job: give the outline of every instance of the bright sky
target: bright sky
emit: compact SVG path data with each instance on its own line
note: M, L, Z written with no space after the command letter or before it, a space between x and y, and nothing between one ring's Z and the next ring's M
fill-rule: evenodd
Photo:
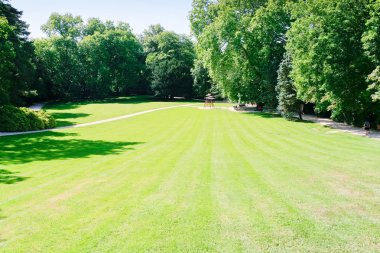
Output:
M39 27L47 21L51 13L56 12L61 14L70 13L82 16L84 21L91 17L96 17L102 20L123 21L129 23L136 34L140 33L150 25L159 23L168 30L183 34L190 34L190 26L188 18L191 7L192 0L97 0L10 0L11 5L24 13L22 19L30 25L29 29L32 38L36 38L44 36Z

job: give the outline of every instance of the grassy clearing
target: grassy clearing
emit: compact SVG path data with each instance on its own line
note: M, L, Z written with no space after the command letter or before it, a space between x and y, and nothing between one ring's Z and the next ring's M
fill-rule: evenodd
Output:
M50 103L44 106L44 109L51 113L57 121L57 126L68 126L78 124L87 123L120 116L151 109L187 103L196 103L192 101L185 101L166 102L155 100L151 97L147 96L139 96L137 97L128 97L95 101L62 102Z
M0 252L375 252L380 250L380 142L345 134L329 134L327 129L315 124L290 122L270 115L239 114L225 110L199 110L195 108L177 108L95 126L25 136L1 137L0 171ZM140 103L136 109L145 110L147 105ZM100 114L105 113L95 110L92 115ZM88 113L83 111L79 107L77 113Z

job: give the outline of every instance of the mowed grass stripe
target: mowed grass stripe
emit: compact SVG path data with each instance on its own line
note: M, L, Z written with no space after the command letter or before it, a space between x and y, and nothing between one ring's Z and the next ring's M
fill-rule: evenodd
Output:
M75 183L71 183L68 185L65 184L65 182L70 182L76 178L86 178L86 181L92 182L87 186L89 187L94 184L89 177L88 169L91 169L91 175L97 168L101 169L103 167L95 166L91 166L93 165L92 161L87 162L89 166L84 168L79 171L73 170L75 171L71 173L67 173L70 175L66 175L64 171L62 171L63 175L60 178L56 175L60 180L55 180L53 187L53 191L54 195L58 195L59 192L65 191L64 189L70 188L72 185L73 187L78 183L74 180ZM31 196L33 203L30 203L30 206L36 205L38 208L41 204L34 205L40 201L45 202L44 200L49 198L49 196L45 195L44 196L44 192L51 194L51 189L47 190L43 188L41 200L34 197L36 193ZM167 141L171 142L176 139L180 137L184 136L184 132L178 131L173 135L169 132L168 133ZM184 122L180 122L183 124L175 125L178 129L182 129L182 131L186 131L186 128L183 128L191 121L187 120ZM24 210L23 214L22 212L15 217L24 215L25 212L29 212L31 210ZM146 181L146 174L141 173L141 175ZM110 180L111 183L113 178L105 178L105 181ZM167 152L167 150L159 150L163 153ZM163 158L168 157L164 155L158 156ZM112 170L107 170L107 174L112 172ZM100 179L94 179L96 183ZM38 210L36 210L37 216L39 215ZM59 185L61 187L55 187L55 185ZM144 157L140 157L140 159L144 159ZM33 238L29 238L29 240L33 240ZM180 149L175 151L180 152ZM173 159L169 157L168 160ZM120 166L116 168L124 167ZM62 180L63 178L63 182L59 182ZM172 135L171 138L168 137Z
M82 159L86 165L77 165L81 170L74 170L71 174L61 168L73 167L73 164L77 164L79 163L78 159L63 160L53 164L55 166L40 166L31 170L27 167L23 165L14 167L16 171L25 171L22 176L34 178L34 175L40 175L33 181L34 185L30 185L36 190L52 184L56 184L56 181L47 181L46 178L53 177L59 180L63 179L60 174L64 173L66 178L77 175L73 173L83 172L87 172L90 167L94 167L94 165L101 165L115 159L124 160L128 157L128 159L135 159L133 160L141 159L145 156L149 155L151 153L143 151L142 156L138 156L134 153L128 152L122 156L118 157L101 157L100 162L95 156L91 158L91 163L89 163L87 158ZM138 120L137 126L135 122L134 130L144 134L144 138L149 138L152 136L161 136L161 138L156 141L145 144L143 141L139 145L140 149L148 149L151 147L155 147L166 138L173 135L172 133L163 131L163 128L167 128L166 124L153 127L145 124L146 127L142 127ZM97 128L93 129L91 127L86 129L86 131L79 131L81 134L72 138L81 139L81 137L86 137L86 133L96 132L99 131L98 136L107 140L112 140L117 139L117 133L123 135L123 124L130 124L134 122L132 118L125 123L101 127L101 129ZM70 132L65 130L64 134L72 135L78 134L78 131L72 130ZM30 138L36 138L50 135L45 133L43 134L38 134ZM181 129L183 125L186 125L191 122L188 119L187 122L183 122L181 126L176 128ZM179 131L173 131L179 138L183 133ZM12 199L15 199L15 193L12 191ZM18 137L4 137L12 139L11 140ZM24 193L21 195L30 194L31 192ZM167 135L163 135L160 133L167 133ZM157 150L151 149L154 153ZM48 182L42 185L41 182ZM109 132L109 128L114 129ZM42 162L37 162L39 166ZM86 140L88 138L82 138ZM41 172L43 173L41 178Z
M234 140L233 145L236 152L239 153L243 164L241 168L246 170L241 172L247 177L241 177L242 185L247 185L246 190L248 190L255 187L256 199L264 209L268 209L263 218L271 222L268 226L275 228L281 227L283 229L279 231L274 231L271 229L269 238L280 238L272 241L273 245L269 248L262 247L260 250L279 250L285 246L289 247L291 243L297 242L297 238L301 237L304 238L313 235L321 240L325 240L329 237L323 233L325 232L317 227L313 220L301 213L299 209L290 202L282 190L274 180L273 176L277 170L282 169L281 165L286 165L281 157L281 149L267 153L263 156L261 153L268 146L259 145L260 149L242 149L241 146L249 147L245 141L251 137L243 128L239 128L236 132L229 132L231 140ZM267 235L261 234L256 237L258 240L258 246L268 242ZM253 158L251 154L257 150L257 156ZM311 242L319 243L315 238L311 238ZM266 157L260 160L259 156ZM261 143L260 139L254 138ZM257 163L258 158L261 163ZM258 136L263 137L260 133L257 137Z
M147 247L154 251L162 251L166 252L181 249L185 251L193 249L204 250L203 246L197 244L198 240L194 240L194 237L199 237L204 239L204 236L210 236L209 232L202 235L198 233L203 229L208 231L207 224L197 224L197 220L201 217L208 221L207 209L209 208L209 202L202 200L208 195L202 186L203 179L203 175L207 177L207 170L205 171L203 166L206 165L202 157L207 154L207 146L202 145L206 132L196 138L190 140L186 138L179 139L176 145L191 144L187 150L180 156L172 169L172 175L165 180L159 187L156 192L143 199L140 207L133 212L126 222L109 237L117 237L105 244L100 244L97 250L110 250L115 247L114 243L120 241L127 242L120 248L135 252L143 251ZM186 133L191 136L192 131L198 131L205 126L205 122L194 126ZM156 224L157 229L152 230L150 224ZM151 238L155 238L154 245L149 244ZM177 237L179 233L186 235L182 238ZM191 162L195 155L197 159L196 162ZM141 227L141 223L147 224ZM190 237L194 241L188 241ZM201 168L198 164L202 164ZM190 236L194 232L194 236Z
M296 251L329 252L333 251L354 252L376 249L379 238L380 212L376 206L380 201L378 162L380 158L376 149L380 145L368 139L344 135L326 135L326 130L314 124L287 122L279 118L266 118L229 112L222 110L200 110L193 108L178 108L92 127L67 131L71 136L46 136L47 139L56 139L58 145L65 140L97 141L99 152L91 152L91 148L81 157L72 153L67 157L52 154L51 158L32 163L30 158L17 157L17 165L8 160L1 167L10 171L20 171L21 176L29 175L30 179L10 185L0 184L1 215L5 217L0 220L0 252L55 252L292 252ZM137 144L131 146L113 145L121 142L132 142ZM13 192L20 197L14 199ZM40 148L37 143L34 148Z
M321 164L315 160L315 163L309 161L309 167L297 167L295 162L292 170L286 170L286 160L284 159L278 160L278 157L281 157L282 153L289 156L288 150L284 149L279 149L277 153L273 151L275 150L270 151L274 154L271 158L270 155L266 154L264 156L268 162L266 169L259 172L266 176L265 179L269 182L277 176L280 175L279 180L272 183L272 187L278 187L278 192L282 192L284 188L285 189L290 189L295 188L293 183L296 183L297 191L291 192L288 196L297 197L297 195L305 196L301 193L312 190L316 190L317 195L308 195L300 201L309 201L315 198L319 198L324 195L329 195L330 193L329 199L325 197L324 201L331 204L330 208L334 211L334 203L336 206L338 197L335 191L329 191L328 186L326 190L325 187L326 186L322 181L335 176L330 172L334 172L335 167L317 167ZM305 168L309 172L313 174L313 171L310 170L310 167L318 168L318 174L316 173L312 175L313 181L311 182L306 181L306 184L302 184L302 181L298 181L294 182L293 178L298 178L299 172L300 169ZM361 216L358 226L362 223L372 226L371 225L368 218L364 216ZM352 242L352 238L345 238L345 240L336 243L348 244L348 243ZM241 140L249 139L249 133L245 131L246 132L239 135L244 136ZM334 234L326 237L323 241L329 242L329 238L334 238L338 237ZM306 214L313 214L315 210L306 210ZM323 170L329 172L325 179L323 176ZM247 158L252 157L248 153L241 156ZM279 170L283 173L287 171L292 172L287 174L289 175L279 173L277 170ZM328 157L326 154L326 158L330 159L330 164L334 158ZM305 186L304 191L299 188L301 185ZM236 146L243 146L247 147L252 145L244 145L240 144ZM243 152L248 152L247 149L239 149ZM287 215L286 218L288 223L291 220ZM237 140L239 139L236 135L233 139ZM372 199L366 199L370 204ZM331 230L331 227L327 227L326 230ZM243 130L248 128L239 128L239 130ZM316 199L317 204L324 204L318 203L318 199ZM343 231L338 231L340 235ZM263 149L267 147L268 146L263 146ZM287 124L293 124L292 122ZM374 153L373 149L371 153ZM341 152L340 154L346 154ZM319 224L323 226L323 223ZM256 150L259 152L261 150ZM271 161L276 161L272 163ZM374 164L372 164L373 169ZM272 172L270 174L267 172ZM347 202L344 204L348 204ZM374 206L371 208L375 208ZM299 153L300 151L296 152ZM352 202L352 195L351 200Z
M146 178L140 182L138 182L130 187L130 190L134 190L131 194L133 194L132 199L125 199L126 201L122 207L123 210L119 210L124 214L121 218L128 217L133 210L141 208L139 204L135 204L141 201L142 196L149 195L156 190L163 181L167 180L166 178L171 171L169 169L167 172L156 170L158 171L152 171L148 168L140 167L140 168L144 173L140 173L141 175L145 175L150 177L154 174L155 180L151 180L147 182ZM109 228L95 229L100 233L105 234L104 239L95 243L90 247L95 247L96 245L105 243L109 237L114 237L114 232L110 233L109 234L109 230L114 230L120 225L121 221L120 220L115 224L104 224ZM173 157L166 155L161 155L159 160L156 160L156 166L159 167L164 165ZM116 187L114 192L109 193L116 198L118 198L117 195L121 193L129 196L124 189L119 189ZM184 151L180 148L173 152L173 156ZM119 185L124 188L123 183L119 184L112 177L110 181L115 181L115 185ZM168 142L172 142L175 139L179 138L173 135L173 139L168 139ZM133 201L134 197L138 198L137 202ZM168 153L168 150L162 150L160 151ZM146 192L139 192L140 189ZM136 188L138 192L134 191ZM184 128L185 131L188 128ZM134 168L128 168L129 170ZM191 127L191 125L188 126ZM136 168L136 166L133 167ZM90 250L93 251L93 249Z

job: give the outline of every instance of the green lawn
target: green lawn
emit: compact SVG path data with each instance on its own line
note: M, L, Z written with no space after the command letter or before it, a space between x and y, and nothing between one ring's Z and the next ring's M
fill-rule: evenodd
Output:
M181 107L151 113L123 120L93 126L31 135L0 138L0 252L202 252L380 252L380 141L344 134L330 133L328 129L315 124L291 122L266 114L243 114L222 110L202 110L192 107ZM54 108L63 113L86 114L91 115L75 118L76 123L116 116L157 106L169 106L174 104L146 102L131 104L126 101L120 104L78 105L67 108ZM71 124L74 120L68 117Z
M94 101L70 102L65 102L49 103L43 107L45 110L52 114L57 121L57 126L68 126L72 125L92 122L133 113L146 110L162 107L171 106L179 104L184 104L188 101L178 102L164 102L152 99L151 97L145 96L139 96L137 97L128 97L113 99ZM225 102L223 105L227 105Z

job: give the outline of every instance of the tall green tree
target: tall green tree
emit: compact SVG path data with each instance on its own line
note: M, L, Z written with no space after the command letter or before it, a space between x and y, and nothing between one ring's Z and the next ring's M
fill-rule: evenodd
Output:
M297 92L292 79L290 75L292 69L292 65L291 58L288 54L285 54L278 71L278 83L276 87L278 102L278 109L281 113L283 117L290 119L293 118L295 113L298 113L300 121L302 118L302 102L297 97Z
M156 46L149 48L149 52L146 60L147 66L151 74L151 88L156 95L165 98L172 98L175 96L191 96L193 80L191 74L191 69L193 65L195 57L194 49L192 41L188 37L176 34L173 32L164 31L152 37L151 44Z
M41 26L41 30L46 34L48 38L38 39L33 42L36 49L36 56L37 70L40 75L38 82L45 84L45 90L39 85L39 93L49 94L53 98L80 97L85 96L85 90L81 82L85 78L83 74L83 66L79 53L78 40L82 38L83 28L83 19L79 16L75 17L69 13L62 15L57 13L53 13L45 24Z
M158 50L158 42L156 38L156 36L160 34L165 31L165 28L159 24L154 24L156 25L151 25L146 29L143 32L140 37L140 40L143 45L144 49L144 53L147 55Z
M77 42L71 38L59 36L52 36L54 37L35 40L34 43L36 50L38 71L43 75L40 77L45 84L52 84L47 89L46 93L50 94L54 98L77 97L81 97L85 96L85 91L81 82L81 80L86 78L83 74L83 67L79 53L79 50Z
M90 18L87 23L83 25L81 17L74 17L70 14L61 15L53 14L47 23L42 27L49 37L45 39L36 40L35 42L38 66L38 70L41 75L40 81L46 83L46 93L55 97L78 98L101 98L119 95L124 95L132 91L137 90L144 65L142 45L133 34L129 24L123 22L115 23L111 21L102 22L100 19Z
M74 16L68 13L63 15L58 13L54 13L50 15L49 20L45 24L41 26L41 30L46 33L50 37L59 36L67 38L77 39L82 36L83 26L83 19L79 16Z
M0 105L4 104L9 103L9 99L11 82L11 77L10 73L13 68L13 62L15 55L13 44L8 40L9 34L13 31L9 24L6 18L0 16Z
M196 97L200 98L204 98L207 94L212 93L218 93L216 85L214 84L213 83L208 71L207 68L204 67L203 62L199 60L195 60L193 68L192 67L191 72L193 79L193 95Z
M6 58L5 62L1 63L6 65L10 68L6 77L0 77L4 80L8 80L6 91L8 98L6 101L16 104L22 104L24 96L29 93L31 85L34 80L35 67L33 62L34 52L33 44L28 39L29 32L28 31L28 26L21 18L22 13L13 7L6 1L0 1L0 17L2 17L2 39L3 41L2 46L8 48L12 43L13 49L13 55L10 59L6 54L2 57ZM7 28L9 25L11 29Z
M287 35L288 39L287 49L292 56L293 69L291 74L298 93L298 97L304 101L316 103L316 110L321 111L331 111L334 119L358 124L362 124L363 119L373 105L367 90L366 78L371 65L363 50L361 40L369 14L366 0L339 0L335 1L325 0L317 0L315 1L301 1L293 6L292 16L294 20Z
M277 70L285 50L285 34L290 24L290 16L286 7L286 1L276 0L249 1L245 0L241 1L223 0L219 1L203 0L193 0L193 9L190 16L193 32L198 41L197 48L198 58L202 60L208 69L213 80L221 86L228 97L236 101L240 98L246 102L263 102L274 107L277 102L275 88L277 81Z
M99 18L89 18L86 25L83 28L83 36L90 36L95 34L95 32L103 33L104 32L108 29L107 28L106 24L102 22Z
M144 67L142 46L134 35L127 29L122 29L116 28L116 30L109 30L102 33L95 33L94 35L85 37L80 43L80 47L83 63L85 80L84 81L85 93L90 94L95 97L104 97L114 95L124 95L131 91L136 89Z
M368 5L369 13L369 17L366 23L366 29L363 35L362 40L365 53L370 59L373 64L373 69L372 73L368 77L368 81L370 82L369 91L371 92L371 96L374 101L380 101L380 0L371 0ZM380 121L380 114L379 119Z

